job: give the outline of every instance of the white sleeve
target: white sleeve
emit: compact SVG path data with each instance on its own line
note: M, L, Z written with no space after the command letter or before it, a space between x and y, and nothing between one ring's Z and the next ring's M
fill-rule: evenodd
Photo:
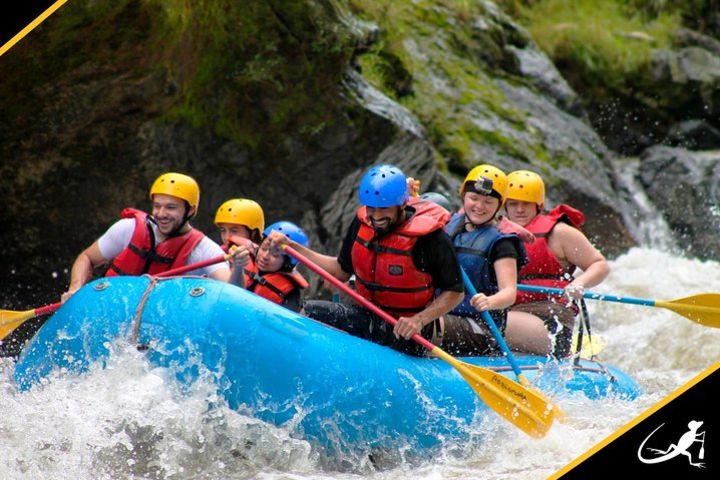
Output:
M130 243L135 226L135 220L131 218L122 219L113 224L98 240L98 245L100 252L105 259L112 261Z
M191 253L187 261L187 264L191 264L199 262L223 255L225 253L218 244L206 236L198 243ZM224 261L217 264L212 265L196 270L187 273L187 275L209 275L211 273L221 269L228 269L228 263Z

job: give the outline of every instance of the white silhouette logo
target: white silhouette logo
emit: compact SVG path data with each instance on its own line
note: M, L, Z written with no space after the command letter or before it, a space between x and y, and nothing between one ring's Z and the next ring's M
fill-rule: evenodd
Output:
M647 436L641 444L637 453L638 459L645 464L651 464L664 462L680 455L684 455L688 457L690 465L700 468L704 468L704 463L701 462L693 463L691 454L688 450L691 445L696 442L701 442L702 444L698 457L700 460L704 459L704 449L705 431L698 432L699 428L703 425L703 421L697 421L693 420L688 423L689 431L682 435L676 445L672 443L666 450L651 448L647 449L653 452L660 453L660 455L652 458L643 458L642 451L646 443L652 435L664 425L663 423Z

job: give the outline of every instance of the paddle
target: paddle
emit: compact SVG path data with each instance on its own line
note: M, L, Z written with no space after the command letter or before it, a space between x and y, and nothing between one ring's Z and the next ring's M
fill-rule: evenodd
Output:
M583 295L584 298L596 300L664 308L672 311L702 325L715 328L720 328L720 294L714 293L704 293L668 301L663 301L630 297L622 297L586 291ZM560 295L565 295L564 289L518 284L518 289L531 292Z
M38 308L22 311L0 310L0 341L2 340L26 321L41 315L52 313L59 309L62 305L62 301ZM187 272L222 262L230 258L232 254L224 254L209 259L162 272L156 275L158 277L166 277L176 275L180 275Z
M589 360L601 353L605 346L605 342L603 338L597 335L593 335L592 337L584 336L581 338L582 344L580 352L580 358ZM577 353L577 347L579 335L577 333L573 335L572 344L571 352L573 355Z
M529 382L522 372L512 352L508 346L491 315L486 311L482 311L481 314L483 319L489 328L494 338L500 347L508 361L520 384L534 392L536 396L542 398L548 405L550 402L544 399L542 393L533 389ZM461 266L461 272L465 286L472 296L476 295L477 291L468 275ZM553 405L553 409L558 419L565 416L557 406Z
M550 428L557 411L542 397L500 374L474 365L459 361L417 334L411 338L435 355L453 366L482 400L492 409L529 435L535 437L543 437ZM371 311L393 326L397 323L396 319L363 297L313 262L288 245L282 245L284 250L310 269L354 299L357 303Z
M0 310L0 340L4 340L10 333L16 329L26 321L35 317L56 311L63 304L60 302L25 311L20 311Z

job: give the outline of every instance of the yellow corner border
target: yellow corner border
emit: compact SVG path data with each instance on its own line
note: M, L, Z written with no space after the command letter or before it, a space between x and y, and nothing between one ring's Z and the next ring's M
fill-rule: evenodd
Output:
M17 34L4 44L0 49L0 57L18 42L35 28L68 1L66 0L58 0L30 23Z
M698 375L677 389L672 392L660 402L654 405L627 424L607 437L592 448L574 460L562 469L548 478L550 480L556 480L567 473L571 470L628 431L653 414L711 374L720 368L720 362L716 362Z

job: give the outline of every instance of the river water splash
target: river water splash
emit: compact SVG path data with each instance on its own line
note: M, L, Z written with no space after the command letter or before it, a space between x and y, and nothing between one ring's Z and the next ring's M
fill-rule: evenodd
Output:
M483 422L483 430L467 444L449 445L426 461L402 460L405 452L392 452L392 461L384 465L382 455L374 460L385 468L378 471L368 459L326 459L313 450L307 442L292 437L287 429L275 427L227 408L216 395L211 373L204 375L191 392L181 392L168 371L148 365L135 349L118 344L104 369L96 366L83 376L54 375L39 388L20 394L12 381L13 361L0 358L0 401L3 407L0 425L0 467L3 479L218 479L416 479L539 479L548 477L715 362L720 360L720 329L706 328L666 309L588 301L593 333L602 335L606 345L599 358L622 369L639 381L646 392L637 401L606 399L591 401L578 393L555 399L568 416L568 423L555 425L544 439L531 439L503 420ZM718 263L678 258L657 249L636 248L612 262L612 273L606 282L594 291L660 300L671 300L701 292L720 292L720 267Z

